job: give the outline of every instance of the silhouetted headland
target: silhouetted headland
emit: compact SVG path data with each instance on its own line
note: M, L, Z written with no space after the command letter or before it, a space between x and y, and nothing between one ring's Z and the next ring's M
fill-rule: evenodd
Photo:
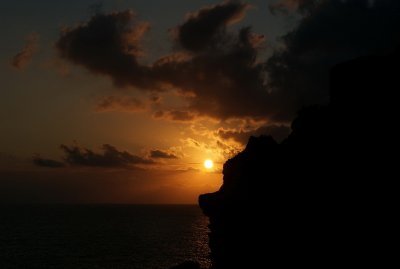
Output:
M292 132L283 142L278 143L270 136L251 137L245 149L225 163L223 169L223 184L218 192L199 196L199 205L210 220L209 242L213 269L230 268L293 268L301 266L308 268L322 268L365 265L381 267L390 261L386 257L391 252L381 238L386 236L384 229L393 180L394 162L388 154L398 148L394 143L398 134L396 127L397 102L396 93L399 89L399 52L390 55L362 57L336 66L331 70L331 103L325 106L319 105L303 108L292 123Z

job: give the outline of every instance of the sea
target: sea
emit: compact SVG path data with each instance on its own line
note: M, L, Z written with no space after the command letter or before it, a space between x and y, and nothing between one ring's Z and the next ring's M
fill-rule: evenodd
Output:
M208 242L208 220L197 205L0 205L0 268L4 269L11 268L71 268L78 269L103 268L166 269L188 260L198 261L204 269L210 266Z

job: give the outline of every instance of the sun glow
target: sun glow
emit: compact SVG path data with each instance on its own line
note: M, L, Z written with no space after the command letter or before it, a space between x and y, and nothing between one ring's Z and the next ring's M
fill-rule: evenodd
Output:
M209 159L208 159L204 161L204 167L207 169L212 169L214 165L213 161Z

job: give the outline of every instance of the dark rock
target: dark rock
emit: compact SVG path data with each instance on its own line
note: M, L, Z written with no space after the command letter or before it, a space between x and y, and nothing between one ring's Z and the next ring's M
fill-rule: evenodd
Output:
M387 152L396 155L398 148L396 141L399 133L396 129L398 105L397 93L400 89L399 53L386 56L363 57L337 66L331 72L331 103L326 106L313 106L302 109L292 124L292 133L280 145L269 136L251 137L245 150L226 162L223 169L223 184L219 191L199 196L199 205L210 220L209 242L213 269L237 268L284 267L297 267L318 268L352 266L366 266L381 267L388 263L384 253L392 253L381 238L384 234L383 222L387 220L390 202L390 192L395 189L392 174L397 173L393 159Z

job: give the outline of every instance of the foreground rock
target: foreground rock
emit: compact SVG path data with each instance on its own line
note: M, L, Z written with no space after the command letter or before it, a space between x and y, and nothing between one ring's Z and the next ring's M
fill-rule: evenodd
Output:
M362 58L336 66L331 72L331 103L326 106L314 106L303 109L292 123L292 133L279 145L271 136L251 137L244 151L226 162L223 169L224 181L219 191L199 196L199 205L210 220L210 243L212 269L239 268L313 268L369 266L383 267L391 261L386 256L392 252L384 240L386 223L391 202L391 191L395 190L395 163L391 155L397 153L398 147L396 141L400 132L396 131L398 103L396 92L400 90L398 61L399 55L394 54L387 56Z

